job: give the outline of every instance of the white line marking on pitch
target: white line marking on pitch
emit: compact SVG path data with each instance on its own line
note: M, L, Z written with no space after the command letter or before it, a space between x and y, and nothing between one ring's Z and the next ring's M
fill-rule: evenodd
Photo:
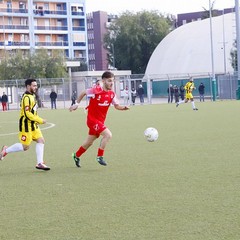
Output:
M48 123L50 122L46 123L46 124L50 125L43 128L41 128L41 130L45 130L49 129L56 126L55 125L54 123ZM0 138L2 136L15 135L19 133L17 132L11 132L13 133L0 134Z

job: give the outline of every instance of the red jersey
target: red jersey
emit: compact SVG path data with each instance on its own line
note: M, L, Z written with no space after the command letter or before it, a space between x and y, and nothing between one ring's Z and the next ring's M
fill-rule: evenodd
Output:
M100 122L104 123L109 107L111 104L116 105L120 104L119 103L114 92L115 91L110 90L106 91L100 86L96 86L92 88L86 90L87 96L90 97L90 101L88 107L87 106L88 112L88 119L92 121L94 121L96 120Z

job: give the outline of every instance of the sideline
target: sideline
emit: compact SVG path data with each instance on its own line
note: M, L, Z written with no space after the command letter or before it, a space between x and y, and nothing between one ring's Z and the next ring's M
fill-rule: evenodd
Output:
M42 128L41 127L41 131L49 129L55 127L55 124L53 123L48 122L45 124L50 125ZM17 132L14 132L10 133L0 134L0 137L4 136L15 135L19 133ZM0 124L3 123L7 123L5 122L0 122Z

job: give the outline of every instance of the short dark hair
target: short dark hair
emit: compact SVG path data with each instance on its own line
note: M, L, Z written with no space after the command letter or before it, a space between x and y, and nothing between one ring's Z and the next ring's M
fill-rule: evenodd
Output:
M102 75L102 79L105 78L110 78L114 77L114 74L113 73L109 71L105 71Z
M25 85L27 88L27 86L32 84L32 82L36 82L36 79L28 79L25 81Z

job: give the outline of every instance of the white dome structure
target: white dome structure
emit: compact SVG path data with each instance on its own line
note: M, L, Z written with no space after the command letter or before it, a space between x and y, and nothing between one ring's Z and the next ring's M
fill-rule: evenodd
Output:
M166 36L159 44L154 51L149 61L146 69L145 76L158 75L189 75L212 74L212 68L211 46L210 27L210 19L205 19L205 20L188 23L176 29ZM212 31L214 62L215 74L223 74L226 68L226 72L233 72L233 69L231 65L230 53L233 48L233 44L236 38L236 34L235 13L231 13L212 18Z

